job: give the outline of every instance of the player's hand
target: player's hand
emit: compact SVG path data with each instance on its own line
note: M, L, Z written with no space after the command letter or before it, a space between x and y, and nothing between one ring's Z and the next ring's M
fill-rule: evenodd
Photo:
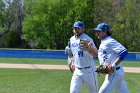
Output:
M90 41L86 39L82 38L81 40L80 38L80 43L79 43L81 50L86 51L90 51L89 47L90 45Z
M75 69L75 64L73 63L72 62L71 67L71 68L74 73Z
M108 68L112 69L113 72L115 68L111 65L113 64L109 64L108 67Z

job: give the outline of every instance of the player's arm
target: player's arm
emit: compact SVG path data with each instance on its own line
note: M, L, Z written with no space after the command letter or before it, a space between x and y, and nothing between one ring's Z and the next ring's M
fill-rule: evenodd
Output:
M65 47L65 54L69 55L68 56L68 66L70 69L72 73L75 69L75 67L73 57L72 51L70 47L70 42L68 42L68 46Z
M98 55L98 51L93 41L92 40L88 40L83 38L84 39L80 39L80 43L79 43L81 50L89 52L90 54L96 57Z
M112 66L115 67L123 61L121 60L125 60L124 59L128 53L128 50L122 45L115 40L112 40L109 44L108 46L113 50L111 51L115 51L113 52L117 53L117 58L114 62L113 64L112 62Z
M121 51L116 55L118 55L116 60L115 61L112 65L114 67L116 67L120 62L121 64L121 62L125 57L128 53L129 52L125 49Z
M72 72L76 71L75 70L75 66L74 61L72 58L72 63L70 69L71 67Z
M89 51L89 53L93 55L95 57L99 56L98 55L98 51L97 48L96 48L92 45L94 44L90 42L88 45Z
M72 73L73 71L74 73L75 68L74 61L72 57L71 59L68 55L68 66Z

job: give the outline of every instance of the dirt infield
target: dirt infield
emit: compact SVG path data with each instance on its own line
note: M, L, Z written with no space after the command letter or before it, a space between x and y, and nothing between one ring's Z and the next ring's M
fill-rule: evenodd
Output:
M14 68L18 69L16 68L21 69L52 69L65 70L69 70L69 69L67 65L53 65L39 64L10 64L0 63L0 68ZM140 73L140 67L124 67L124 71L126 72L135 73Z

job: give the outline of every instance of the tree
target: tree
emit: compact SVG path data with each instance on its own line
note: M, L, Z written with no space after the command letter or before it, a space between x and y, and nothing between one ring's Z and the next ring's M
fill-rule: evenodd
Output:
M139 35L140 29L139 27L140 23L140 15L139 11L140 7L139 8L140 3L139 0L126 0L128 1L122 0L117 0L117 2L114 1L114 0L111 2L116 2L114 3L115 4L111 3L114 8L112 9L114 9L113 14L114 12L114 18L115 18L113 22L112 23L112 30L114 37L127 47L129 51L139 51L140 48L138 47L140 43L139 38L140 40L140 33ZM119 32L119 36L118 34Z
M91 28L93 20L93 12L91 12L92 8L93 8L92 5L94 3L89 3L89 1L85 0L83 0L79 2L79 0L55 0L51 1L45 0L37 0L33 2L30 2L33 4L27 4L26 9L26 16L23 23L24 25L23 29L25 38L29 41L33 41L35 44L37 49L38 48L57 49L64 49L64 48L67 44L67 42L72 34L72 26L74 22L79 20L89 24L85 24L85 25L87 29ZM28 3L27 1L26 3ZM34 5L35 3L35 7ZM90 4L90 8L89 6ZM30 6L32 7L29 7Z
M3 18L4 21L3 22L4 30L3 28L3 33L1 33L0 38L1 43L5 37L6 36L7 36L7 34L11 31L18 31L19 35L19 37L21 37L22 29L22 10L21 12L22 8L21 10L22 5L21 4L21 0L14 0L11 2L12 1L7 1L9 2L5 3L5 7L3 7L4 10L2 11L3 13L4 18L3 16L4 20ZM4 43L0 45L2 46L0 47L4 47L6 45L2 45L6 43ZM11 36L8 35L10 37L8 37L6 38L11 38ZM16 38L19 39L21 40L21 38ZM8 42L9 44L12 42ZM21 44L21 43L22 42L18 43ZM9 46L7 47L12 47L10 46ZM13 36L12 38L14 38Z

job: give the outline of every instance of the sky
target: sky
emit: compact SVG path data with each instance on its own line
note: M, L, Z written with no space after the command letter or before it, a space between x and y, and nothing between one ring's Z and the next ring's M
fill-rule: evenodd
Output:
M12 0L1 0L3 1L5 5L5 9L7 9L9 7L9 3L12 3L14 1Z
M13 0L1 0L3 1L5 5L5 9L6 9L10 6L8 5L13 2ZM22 2L22 6L24 1L24 0L19 0Z

